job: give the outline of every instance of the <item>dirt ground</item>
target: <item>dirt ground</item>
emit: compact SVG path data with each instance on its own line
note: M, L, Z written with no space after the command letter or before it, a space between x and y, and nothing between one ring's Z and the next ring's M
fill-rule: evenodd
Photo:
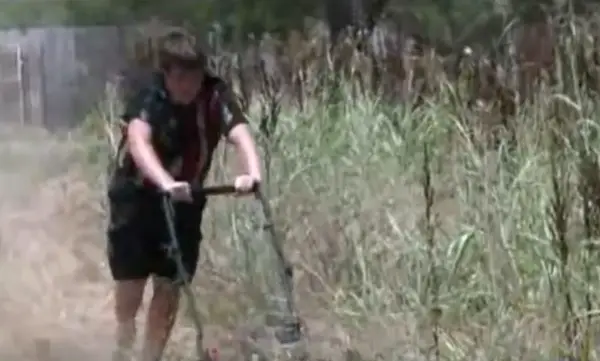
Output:
M110 290L103 264L102 249L89 239L100 236L102 224L93 220L95 212L76 189L84 183L72 182L70 174L43 179L38 172L44 161L51 161L40 147L38 157L30 150L20 167L6 167L11 169L2 169L2 192L0 198L0 296L0 318L4 321L0 331L0 357L4 360L56 360L71 359L106 360L104 351L110 343L111 326L110 311L111 307Z

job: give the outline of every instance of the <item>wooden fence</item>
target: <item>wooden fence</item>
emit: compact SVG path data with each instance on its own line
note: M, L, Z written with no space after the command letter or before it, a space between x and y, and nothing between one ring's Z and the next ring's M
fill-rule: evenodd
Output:
M85 117L104 97L107 83L113 80L125 65L126 51L126 40L123 28L115 27L54 28L16 30L0 31L0 106L2 110L1 122L13 122L25 124L34 124L51 128L73 126L80 123Z

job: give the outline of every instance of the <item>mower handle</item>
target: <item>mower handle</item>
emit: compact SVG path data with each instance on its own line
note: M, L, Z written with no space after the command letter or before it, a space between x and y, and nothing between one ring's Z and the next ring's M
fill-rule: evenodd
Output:
M213 186L199 187L192 187L192 193L194 197L201 196L209 196L228 195L236 193L236 189L234 185L211 185ZM256 182L248 193L251 194L257 194L260 190L260 184Z
M201 186L196 187L192 187L191 193L194 198L197 198L209 196L230 195L237 192L235 186L231 185L215 185L203 187ZM253 187L248 193L255 194L259 193L259 183L256 183ZM168 196L168 193L163 193L163 196Z
M192 187L192 194L194 197L207 196L228 195L231 194L236 193L236 188L232 185L212 185L214 186L200 187Z

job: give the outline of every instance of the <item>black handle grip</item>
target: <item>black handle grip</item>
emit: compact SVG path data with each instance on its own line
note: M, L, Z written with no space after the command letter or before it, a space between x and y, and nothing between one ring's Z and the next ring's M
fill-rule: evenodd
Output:
M194 197L207 196L227 195L236 193L236 188L232 185L215 185L217 186L197 187L192 187L192 193ZM249 193L257 193L259 190L259 183L255 183Z
M233 185L218 185L216 186L200 187L196 187L192 188L192 193L194 197L203 196L207 196L226 195L235 193L237 191Z
M192 196L195 198L210 196L227 195L233 194L237 192L235 186L231 185L214 185L216 186L198 187L192 187ZM256 194L259 190L259 183L256 183L253 187L249 193L254 193ZM168 197L170 194L163 192L163 195Z

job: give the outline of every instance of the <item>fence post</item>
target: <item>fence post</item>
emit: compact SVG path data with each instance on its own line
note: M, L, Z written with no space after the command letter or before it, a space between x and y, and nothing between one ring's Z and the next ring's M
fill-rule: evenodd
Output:
M48 127L46 115L47 105L46 80L45 63L45 45L43 41L39 44L38 60L37 64L39 68L39 93L40 97L39 102L40 125L44 127Z
M24 83L24 60L23 49L21 44L17 44L17 64L18 80L19 102L19 115L20 125L24 127L26 120L26 95Z

